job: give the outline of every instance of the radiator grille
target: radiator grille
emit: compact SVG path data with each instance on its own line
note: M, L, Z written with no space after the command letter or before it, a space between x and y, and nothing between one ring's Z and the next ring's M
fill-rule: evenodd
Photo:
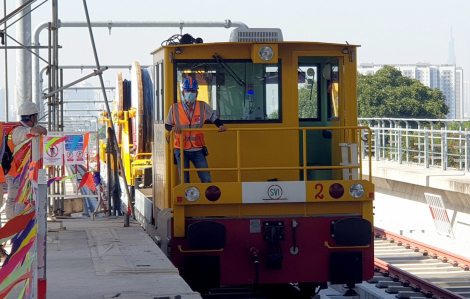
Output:
M256 29L258 28L242 29L238 28L234 30L233 29L230 39L231 42L277 42L283 40L282 33L280 29Z

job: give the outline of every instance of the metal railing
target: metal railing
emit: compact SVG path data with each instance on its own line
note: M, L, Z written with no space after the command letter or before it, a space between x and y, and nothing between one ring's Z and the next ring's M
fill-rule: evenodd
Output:
M303 180L307 180L307 170L344 169L360 169L359 177L362 181L362 159L359 158L358 165L349 164L345 166L342 162L341 165L321 166L307 166L307 163L303 163L304 165L285 167L277 166L263 167L259 166L253 167L241 167L241 146L240 133L247 131L299 131L302 135L302 161L307 161L307 131L314 131L327 130L344 132L347 136L351 136L351 140L359 145L359 153L364 152L363 147L369 148L373 145L371 141L364 141L366 136L370 136L372 132L369 127L361 126L349 126L345 127L296 127L274 128L230 128L227 132L236 132L236 148L237 146L236 163L237 167L221 168L201 168L195 169L183 168L180 174L181 183L184 181L184 172L207 171L237 171L237 182L242 182L241 175L242 171L265 170L298 170L303 172ZM202 128L200 129L182 129L181 132L192 131L218 131L218 129L210 129ZM369 153L362 157L368 156L369 162L369 173L371 173L371 161L372 157ZM173 152L174 147L173 144L174 137L172 135L170 145L170 152ZM180 136L180 144L184 144L183 133ZM184 155L181 155L181 165L184 165ZM372 178L369 176L369 182Z
M470 172L469 158L470 138L470 120L430 119L409 119L387 118L359 118L357 122L361 125L367 125L371 128L372 134L363 140L362 153L362 157L371 152L375 161L386 160L396 161L400 164L407 163L414 163L422 165L426 168L435 167L439 167L443 170L450 168L454 170L462 170L466 172ZM372 146L369 148L365 141L371 139Z

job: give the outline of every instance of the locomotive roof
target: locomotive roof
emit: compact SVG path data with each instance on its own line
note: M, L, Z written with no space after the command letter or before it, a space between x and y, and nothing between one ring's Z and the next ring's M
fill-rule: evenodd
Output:
M228 45L241 44L245 45L250 44L286 44L309 45L325 45L329 46L348 47L361 47L361 45L349 44L328 43L322 42L316 42L294 41L275 41L273 42L217 42L211 43L189 44L184 44L172 45L162 46L151 52L152 55L158 52L164 48L170 48L185 47L189 46L194 47L202 47L222 45Z

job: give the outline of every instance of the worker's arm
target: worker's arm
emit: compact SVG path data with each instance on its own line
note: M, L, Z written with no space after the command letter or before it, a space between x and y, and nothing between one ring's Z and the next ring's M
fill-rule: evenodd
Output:
M225 132L227 129L223 124L216 114L209 105L205 103L204 108L205 118L209 120L215 124L219 129L219 132Z
M173 105L172 105L169 110L169 112L167 118L165 122L165 129L168 131L173 131L178 134L180 134L181 133L180 128L176 127L175 125L175 121L173 115Z

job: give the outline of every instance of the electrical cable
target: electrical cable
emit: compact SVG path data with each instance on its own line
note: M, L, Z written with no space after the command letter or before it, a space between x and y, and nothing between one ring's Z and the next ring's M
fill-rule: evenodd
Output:
M142 79L144 111L143 112L143 127L144 143L142 148L143 152L148 153L152 152L151 144L153 140L153 123L154 105L154 101L153 84L149 69L142 69Z

